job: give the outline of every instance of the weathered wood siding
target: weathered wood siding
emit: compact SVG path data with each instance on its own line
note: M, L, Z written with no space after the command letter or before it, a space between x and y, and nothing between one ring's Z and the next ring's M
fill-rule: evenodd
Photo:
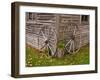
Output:
M89 43L89 21L88 22L85 22L85 24L83 24L84 22L81 21L81 15L68 15L68 14L67 15L61 15L59 17L60 20L59 20L59 38L60 40L63 40L64 38L66 38L65 36L66 36L66 33L65 34L63 34L64 32L64 28L67 27L67 24L68 22L76 23L78 25L78 28L79 28L81 35L81 46L83 46ZM62 36L62 35L65 35L65 36ZM67 34L68 35L68 33ZM66 31L65 31L66 32ZM67 31L68 32L68 31ZM67 38L68 38L68 37Z
M39 32L42 28L42 27L46 25L48 27L52 27L56 29L57 36L58 40L63 40L65 38L62 33L63 33L64 29L65 26L66 28L66 24L71 21L72 22L76 23L79 27L82 37L82 39L81 46L85 45L89 43L89 22L86 23L88 24L82 24L81 17L81 15L73 15L63 14L59 14L43 13L28 13L27 11L26 16L26 43L27 43L34 47L38 48L37 42L36 39L37 41L36 37L38 36Z

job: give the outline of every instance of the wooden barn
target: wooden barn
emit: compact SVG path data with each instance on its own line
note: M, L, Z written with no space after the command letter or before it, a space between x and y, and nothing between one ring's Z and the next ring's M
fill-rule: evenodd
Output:
M87 44L89 44L89 15L83 15L79 14L81 15L69 14L62 14L46 13L40 13L26 12L26 43L30 45L35 48L40 49L42 49L42 46L46 45L46 43L51 43L47 46L53 46L49 49L52 49L52 55L53 53L53 56L56 51L57 45L59 41L64 41L64 43L67 44L63 46L68 46L69 48L70 49L66 48L66 49L70 50L69 52L73 51L73 52L75 51L71 50L71 46L69 45L73 45L72 48L78 48L78 46L81 47ZM76 41L76 45L74 42L70 41L72 40ZM75 36L73 35L78 34Z

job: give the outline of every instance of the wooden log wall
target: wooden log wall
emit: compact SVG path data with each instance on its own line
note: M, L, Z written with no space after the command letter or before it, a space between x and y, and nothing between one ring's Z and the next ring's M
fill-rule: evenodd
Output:
M66 38L67 35L68 35L68 33L67 33L67 35L66 35L66 33L65 34L63 34L66 26L67 27L67 23L71 22L77 24L78 27L80 31L81 34L81 46L83 46L89 43L89 21L85 22L85 24L83 24L84 22L81 21L81 15L69 15L67 14L67 15L61 15L59 16L60 18L59 18L60 20L59 20L59 37L60 37L59 39L61 40L63 40L64 38ZM63 37L62 35L64 35ZM69 33L69 34L71 34ZM66 32L66 31L65 31ZM68 32L68 31L67 31ZM67 38L68 38L68 37Z
M40 30L41 30L44 25L45 27L45 25L56 29L57 38L60 40L63 40L64 38L65 37L61 35L64 35L62 34L64 30L64 27L66 27L66 24L70 21L76 23L79 27L82 37L81 47L82 46L83 46L89 43L89 24L82 24L81 19L81 15L74 15L62 14L58 14L44 13L31 13L27 12L26 15L26 42L34 47L38 48L37 41L33 38L37 37L34 35L38 35Z

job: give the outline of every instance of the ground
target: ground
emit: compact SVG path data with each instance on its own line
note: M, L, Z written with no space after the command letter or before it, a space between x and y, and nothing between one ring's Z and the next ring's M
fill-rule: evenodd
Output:
M72 54L65 54L62 58L52 57L47 54L47 51L41 53L41 52L36 49L33 48L29 46L26 47L26 67L30 67L43 66L51 66L66 65L76 65L85 64L89 64L89 46L87 45L83 47L82 47L78 53Z

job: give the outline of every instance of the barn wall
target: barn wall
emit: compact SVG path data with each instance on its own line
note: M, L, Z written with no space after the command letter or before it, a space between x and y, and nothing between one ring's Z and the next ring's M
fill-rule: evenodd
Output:
M83 46L89 43L89 21L88 22L85 22L85 25L84 22L81 21L81 15L69 15L67 14L67 15L61 15L59 16L60 18L59 18L59 39L62 40L67 37L65 37L66 35L68 35L68 33L67 34L65 34L65 36L61 36L64 35L63 33L64 33L64 30L67 25L67 23L71 22L77 24L78 27L80 31L81 34L81 46ZM68 37L68 36L67 36Z
M79 27L81 33L82 39L81 46L83 46L89 43L89 24L82 24L81 21L81 15L75 15L61 14L56 14L42 13L31 13L29 17L29 13L27 11L26 16L26 42L34 47L38 48L37 43L38 43L34 38L34 34L37 36L38 35L41 28L46 25L47 26L52 27L56 29L57 37L58 35L58 40L63 40L65 38L62 33L63 33L64 27L66 27L66 24L71 21L72 22L76 23Z

